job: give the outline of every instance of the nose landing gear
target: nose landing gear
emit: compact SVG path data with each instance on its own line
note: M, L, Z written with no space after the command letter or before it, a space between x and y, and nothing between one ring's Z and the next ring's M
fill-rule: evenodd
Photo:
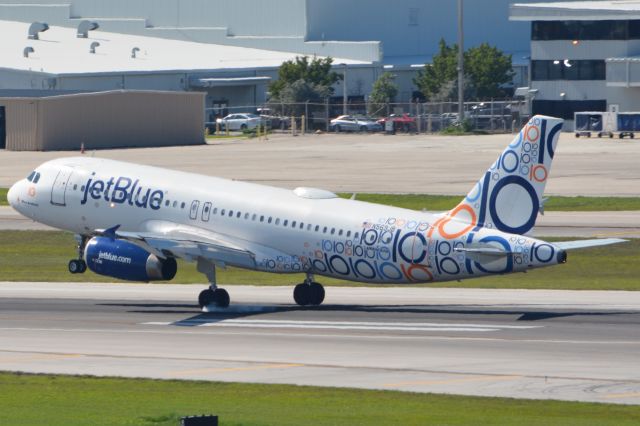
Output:
M87 270L87 266L84 259L84 251L88 238L82 235L76 235L76 239L78 242L77 251L78 249L78 259L73 259L69 261L68 265L68 269L70 273L75 274L79 273L83 273Z

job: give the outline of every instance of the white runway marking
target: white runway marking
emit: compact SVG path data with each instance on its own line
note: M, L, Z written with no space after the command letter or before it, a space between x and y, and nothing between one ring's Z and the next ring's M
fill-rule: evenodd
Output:
M146 322L141 324L163 326L174 325L210 327L236 327L259 328L317 329L362 330L397 331L453 331L480 332L497 331L507 329L531 329L540 328L544 326L525 326L482 324L421 323L392 323L370 322L326 321L303 321L281 320L255 320L231 319L216 321L195 319L175 322Z

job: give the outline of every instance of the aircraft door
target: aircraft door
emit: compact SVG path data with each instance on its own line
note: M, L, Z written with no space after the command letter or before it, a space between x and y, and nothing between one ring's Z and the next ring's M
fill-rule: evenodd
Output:
M70 167L63 167L59 172L54 182L52 187L51 198L51 204L61 206L66 206L66 196L67 186L74 169Z
M191 205L190 212L190 219L195 220L197 219L199 209L200 201L196 200L194 200Z

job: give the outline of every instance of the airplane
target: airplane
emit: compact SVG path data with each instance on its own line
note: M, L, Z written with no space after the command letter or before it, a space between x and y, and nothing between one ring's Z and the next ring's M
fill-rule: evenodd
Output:
M319 306L325 299L325 288L315 280L316 275L366 283L405 284L458 280L490 275L515 273L565 263L568 250L625 242L614 238L549 243L529 236L539 213L545 212L543 194L555 153L563 119L534 115L456 207L446 212L423 212L341 198L326 190L304 187L290 190L93 157L63 158L45 162L9 189L8 202L21 214L38 222L75 233L78 243L78 257L68 262L69 273L84 273L87 268L98 274L129 281L170 281L177 273L177 258L196 263L198 271L206 276L210 286L199 294L198 303L202 309L229 307L230 298L226 290L217 286L215 269L229 266L282 274L304 273L306 278L294 288L293 299L300 306Z

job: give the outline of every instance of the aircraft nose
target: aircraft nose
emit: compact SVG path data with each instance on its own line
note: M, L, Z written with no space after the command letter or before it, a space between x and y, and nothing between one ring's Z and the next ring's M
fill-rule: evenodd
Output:
M7 193L7 200L10 205L15 208L17 204L18 195L19 193L19 188L18 190L19 183L15 183L15 184L11 186Z

